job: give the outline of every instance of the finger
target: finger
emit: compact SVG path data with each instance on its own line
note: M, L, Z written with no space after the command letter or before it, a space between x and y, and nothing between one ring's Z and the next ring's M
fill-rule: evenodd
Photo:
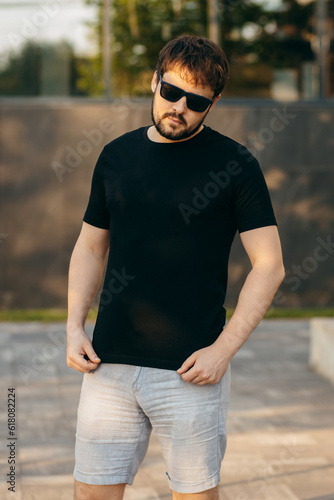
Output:
M101 360L96 353L93 348L91 344L92 343L88 343L84 345L84 350L91 362L95 363L99 363Z
M184 380L185 382L193 384L198 385L202 384L202 379L201 379L197 377L194 377L188 380Z
M206 377L204 377L198 376L197 379L194 379L193 382L194 383L198 385L214 385L218 383L219 381L219 380Z
M99 363L95 363L90 361L84 360L83 361L80 365L84 370L86 372L93 370L95 370L99 365Z
M197 369L195 372L195 364L194 367L190 370L184 374L183 373L182 377L185 382L189 382L198 385L205 385L210 383L209 378L206 374L202 373L199 373Z
M197 377L193 377L192 380L189 381L190 383L201 386L206 385L211 383L206 379L205 379L200 376L195 376Z
M194 367L193 367L185 373L181 374L182 378L185 382L189 382L193 383L194 380L198 378L198 374L195 372Z
M206 380L202 379L197 379L193 381L193 383L200 386L207 385L210 383Z
M96 369L99 365L97 362L96 364L94 363L85 361L88 364L84 365L81 363L77 363L70 366L78 371L85 373L87 373L91 371Z
M85 373L96 369L99 364L100 363L95 363L91 361L84 359L84 354L80 354L70 355L69 355L67 363L69 367L73 368L78 371L83 372Z
M185 372L191 368L194 364L196 360L196 357L193 353L189 358L188 357L177 371L177 373L181 374Z

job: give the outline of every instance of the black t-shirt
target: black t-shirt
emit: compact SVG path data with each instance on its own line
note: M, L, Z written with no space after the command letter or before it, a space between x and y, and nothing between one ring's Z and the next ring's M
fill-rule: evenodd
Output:
M147 135L147 126L121 136L104 147L94 170L90 197L83 221L97 227L110 230L110 247L105 279L93 336L93 346L102 362L127 364L175 370L196 350L211 345L221 333L225 324L225 310L223 306L226 292L228 262L231 245L237 230L241 232L276 224L268 190L257 160L239 143L205 126L201 132L186 141L167 143L152 142Z

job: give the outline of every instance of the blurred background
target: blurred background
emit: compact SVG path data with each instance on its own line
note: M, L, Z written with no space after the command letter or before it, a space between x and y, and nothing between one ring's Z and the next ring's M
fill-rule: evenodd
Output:
M24 500L73 500L74 435L82 374L66 365L66 328L67 276L70 257L81 228L95 163L104 145L127 131L150 124L151 92L150 83L159 52L168 40L184 32L209 37L222 46L230 62L231 76L219 102L205 123L246 146L261 164L271 195L282 243L286 275L264 320L232 361L232 393L228 421L229 444L223 466L223 484L220 491L224 499L271 500L333 500L334 322L333 317L334 289L334 0L0 0L0 386L17 389L17 495ZM128 489L124 500L166 499L170 495L157 436L153 434L149 450L132 490ZM232 247L226 303L230 317L250 265L237 234ZM12 500L12 492L7 490L8 458L7 400L5 392L0 400L0 422L4 423L0 438L0 498ZM99 293L87 321L87 334L92 335Z
M88 198L93 167L104 145L125 132L150 123L151 90L150 83L159 51L168 40L184 32L210 37L221 45L227 54L231 68L230 78L222 98L206 123L220 132L244 144L259 160L269 186L281 236L287 275L276 296L272 308L330 308L334 301L334 206L333 197L334 173L334 0L65 0L0 0L0 180L1 210L0 245L1 261L0 308L2 312L19 309L66 308L67 275L70 256L79 233ZM242 284L250 268L248 260L236 236L231 255L227 307L234 307Z

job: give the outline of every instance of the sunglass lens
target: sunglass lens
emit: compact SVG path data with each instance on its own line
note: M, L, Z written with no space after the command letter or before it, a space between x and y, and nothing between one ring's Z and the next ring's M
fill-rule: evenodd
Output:
M176 102L182 98L185 94L182 89L180 89L172 85L167 84L166 82L162 82L160 90L160 93L163 98L171 102ZM197 112L203 112L209 107L210 101L203 97L194 95L189 95L188 93L187 98L187 107L191 110Z
M182 96L182 92L181 90L164 83L161 89L161 96L171 102L177 102Z
M187 99L187 104L188 108L194 111L199 112L204 112L208 107L208 101L203 98L195 96L188 96Z

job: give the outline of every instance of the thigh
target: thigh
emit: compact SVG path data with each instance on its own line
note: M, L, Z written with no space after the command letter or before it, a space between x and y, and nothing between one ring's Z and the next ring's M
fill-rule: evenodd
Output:
M141 404L150 418L154 430L158 435L167 469L166 473L171 489L181 493L194 493L215 487L220 479L220 469L226 446L226 419L230 388L230 368L218 384L210 384L201 386L185 382L179 374L170 370L162 370L154 375L154 379L146 384L148 390L143 393Z
M84 375L83 380L78 411L75 453L75 467L74 476L78 481L88 484L103 485L125 483L132 484L135 475L146 453L151 431L151 425L148 418L140 407L133 392L133 382L138 367L127 365L109 364L102 364L94 371Z

